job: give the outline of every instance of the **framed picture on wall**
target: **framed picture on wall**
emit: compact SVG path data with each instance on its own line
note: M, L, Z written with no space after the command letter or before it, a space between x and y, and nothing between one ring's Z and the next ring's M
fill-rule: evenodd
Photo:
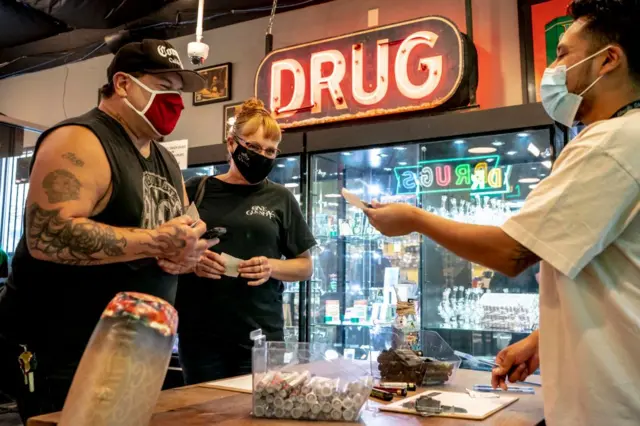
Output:
M539 102L540 98L538 89L545 68L555 61L557 46L567 28L571 25L572 21L571 17L567 16L567 10L568 0L518 0L518 14L520 38L521 58L523 81L523 96L524 102Z
M223 128L223 142L227 140L227 137L235 121L235 116L240 110L243 102L235 102L237 103L232 103L224 105L224 109L223 120L224 120L222 128Z
M193 94L193 105L198 106L207 104L227 101L232 98L231 90L232 86L231 78L232 72L232 63L226 63L195 70L206 80L206 85L204 89Z

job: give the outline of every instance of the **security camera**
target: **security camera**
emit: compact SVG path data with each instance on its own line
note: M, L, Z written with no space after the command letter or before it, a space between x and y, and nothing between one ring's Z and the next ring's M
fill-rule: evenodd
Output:
M208 57L209 51L209 46L201 41L192 42L188 43L188 56L190 60L193 65L202 65Z

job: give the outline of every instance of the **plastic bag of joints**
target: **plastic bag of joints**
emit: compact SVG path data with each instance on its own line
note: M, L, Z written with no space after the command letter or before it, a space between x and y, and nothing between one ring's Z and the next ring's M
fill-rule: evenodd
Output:
M86 348L75 375L63 409L60 426L137 426L149 424L167 371L177 328L178 318L175 309L166 301L146 294L126 292L117 294L104 311Z
M374 382L367 364L341 357L327 345L304 343L267 342L260 329L250 335L254 342L253 353L253 416L263 418L328 421L357 421L366 405Z

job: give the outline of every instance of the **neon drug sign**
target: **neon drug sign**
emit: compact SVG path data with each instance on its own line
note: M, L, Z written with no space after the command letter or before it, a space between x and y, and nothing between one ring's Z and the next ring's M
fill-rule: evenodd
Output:
M407 166L397 167L393 170L397 181L397 194L422 194L460 192L489 195L510 193L513 189L510 185L512 166L500 166L500 155L488 155L487 156L421 161L415 166Z
M258 69L255 82L255 94L265 102L283 127L296 127L429 109L466 106L477 85L477 58L474 46L450 20L440 17L426 17L419 19L277 50L265 57Z

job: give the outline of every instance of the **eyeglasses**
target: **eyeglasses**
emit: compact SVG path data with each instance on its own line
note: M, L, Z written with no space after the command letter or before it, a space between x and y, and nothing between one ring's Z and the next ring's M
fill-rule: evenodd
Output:
M265 156L269 158L275 158L282 152L278 149L272 148L264 148L256 143L249 142L243 139L238 136L235 136L236 141L241 144L246 148L251 151Z

